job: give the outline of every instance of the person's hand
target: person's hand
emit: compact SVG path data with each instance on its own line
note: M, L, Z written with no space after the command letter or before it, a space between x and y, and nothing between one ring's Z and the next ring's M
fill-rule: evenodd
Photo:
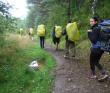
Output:
M92 30L88 30L88 32L92 32Z
M61 31L61 35L63 32L64 31Z

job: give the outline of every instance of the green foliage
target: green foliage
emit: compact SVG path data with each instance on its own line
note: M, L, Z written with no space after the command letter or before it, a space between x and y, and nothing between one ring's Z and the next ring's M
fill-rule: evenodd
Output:
M8 4L10 3L5 3L1 1L0 2L0 12L2 15L7 17L8 18L9 13L9 9L13 7L10 5Z
M5 3L1 1L0 2L0 48L3 48L4 46L4 44L5 40L4 42L5 32L10 32L14 31L16 27L16 22L15 24L16 18L10 18L9 15L9 9L13 7L11 6L7 3Z
M53 28L56 24L60 26L65 27L65 26L67 23L67 18L68 20L67 13L67 9L65 9L66 5L66 4L59 5L61 4L57 5L59 4L54 4L53 8L52 6L50 13L49 11L50 17L49 16L47 24L48 36L51 36L53 29Z
M1 53L0 51L0 72L3 72L0 75L0 86L1 90L0 91L3 93L23 93L21 92L30 93L49 93L52 86L52 82L53 76L51 76L49 72L56 66L54 58L49 55L48 53L41 49L39 45L33 42L24 41L29 43L28 44L25 49L21 48L20 48L19 44L23 42L24 40L21 39L21 41L16 37L15 36L16 40L15 41L13 35L11 39L9 35L7 35L5 43L5 48L3 52ZM42 60L40 61L44 60L46 64L45 63L45 67L41 70L37 71L37 72L32 69L28 66L30 62L34 61L32 60L38 60L36 61Z
M77 45L75 48L78 49L83 49L90 48L89 40L88 42L86 39L86 41L82 43Z
M28 15L26 19L26 27L33 27L36 33L37 27L39 24L43 24L46 25L46 29L48 33L47 34L47 38L51 38L50 37L52 33L52 30L55 25L56 24L62 26L63 28L64 29L68 20L72 20L72 22L76 21L78 25L79 30L81 35L81 40L83 40L87 38L87 31L90 27L89 21L92 16L93 18L92 9L92 4L94 0L27 0L29 7L28 6L29 11ZM109 8L109 0L102 0L104 1L97 0L96 7L96 12L99 16L100 17L105 19L106 20L110 19L109 16L110 13ZM68 16L69 14L70 12L70 17Z
M4 26L4 22L3 17L4 16L0 15L0 34L3 34Z
M97 6L96 7L96 11L99 16L105 20L109 20L110 18L109 14L110 15L109 5L110 1L108 0L103 0L101 3L100 0L98 0Z

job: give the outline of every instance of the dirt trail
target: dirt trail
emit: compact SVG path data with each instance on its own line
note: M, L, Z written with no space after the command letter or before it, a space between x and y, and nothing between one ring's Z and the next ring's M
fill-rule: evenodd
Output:
M50 45L46 44L45 45L45 49L43 49L49 53L49 54L55 58L57 64L56 69L55 67L51 74L53 74L55 77L54 85L52 89L52 93L110 93L110 79L107 80L103 82L98 82L97 79L90 79L87 77L90 73L89 67L83 64L83 62L80 62L79 59L75 60L70 59L66 59L63 57L64 53L64 50L60 49L57 51L56 52L55 48ZM35 42L37 42L37 40L32 40Z
M54 47L53 49L50 45L45 44L45 51L46 51L55 58L57 65L57 66L52 72L52 73L55 77L54 86L52 90L52 93L110 93L110 83L107 82L110 82L110 80L109 79L103 82L98 82L97 79L90 79L87 77L90 73L89 71L89 67L83 66L81 62L77 59L77 60L68 59L64 59L63 54L64 56L64 50L59 49L57 52Z

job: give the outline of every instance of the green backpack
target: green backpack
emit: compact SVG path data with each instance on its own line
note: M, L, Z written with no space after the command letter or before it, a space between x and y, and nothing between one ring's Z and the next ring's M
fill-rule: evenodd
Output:
M62 31L62 27L60 26L55 26L55 34L56 38L60 38L62 36L61 31Z
M38 32L38 36L45 36L45 25L38 25L37 32Z
M69 40L74 42L79 41L80 37L80 36L76 22L72 23L68 23L66 27L66 30L68 37Z

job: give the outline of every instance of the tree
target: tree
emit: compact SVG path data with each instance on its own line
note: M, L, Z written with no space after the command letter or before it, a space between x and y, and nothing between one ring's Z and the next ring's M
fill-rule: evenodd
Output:
M92 11L93 15L99 19L99 22L103 22L105 20L101 18L96 12L96 8L97 0L94 0L92 3Z
M15 25L16 18L12 18L8 16L11 15L9 13L9 9L12 8L8 3L3 3L5 2L0 1L0 41L1 39L0 44L0 48L2 45L2 48L4 44L4 40L5 32L8 31L14 31L15 27L16 29L16 23Z

